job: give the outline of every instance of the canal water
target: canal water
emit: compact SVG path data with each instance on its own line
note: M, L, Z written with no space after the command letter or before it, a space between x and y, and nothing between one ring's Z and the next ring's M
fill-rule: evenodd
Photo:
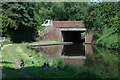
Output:
M71 45L67 45L51 46L42 46L37 48L33 48L36 52L40 52L46 55L48 60L50 61L50 64L54 64L54 61L58 60L60 58L62 60L62 64L64 65L68 64L69 65L77 66L81 66L85 67L89 69L92 69L102 74L104 74L104 76L119 76L119 71L118 73L119 69L118 64L119 63L118 58L119 54L118 56L118 51L113 51L103 48L92 45L81 43L76 43Z

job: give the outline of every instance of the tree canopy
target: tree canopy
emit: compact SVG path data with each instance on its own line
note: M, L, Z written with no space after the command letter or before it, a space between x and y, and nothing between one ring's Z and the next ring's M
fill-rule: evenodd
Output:
M37 28L41 25L41 23L47 19L57 20L61 21L61 20L65 21L66 20L84 20L85 14L85 10L87 6L88 3L74 3L68 2L56 3L48 2L44 3L42 2L38 3L32 2L33 3L25 2L27 3L21 2L18 3L14 2L10 2L6 3L3 3L2 6L3 10L2 15L2 23L3 36L7 36L11 38L11 40L16 41L14 42L29 41L33 40L34 37L36 32L37 32Z
M59 2L61 3L53 2L30 2L18 2L20 3L12 2L6 2L8 3L3 3L2 6L3 11L2 14L2 28L3 36L5 36L9 37L15 42L27 41L31 41L34 40L34 37L38 30L36 30L42 26L40 26L45 20L50 19L51 19L55 21L70 21L68 20L75 21L80 20L84 21L85 25L86 28L94 31L97 34L93 34L96 36L96 44L110 48L119 48L120 46L120 41L118 40L118 36L120 36L119 31L120 31L120 27L119 21L120 23L119 14L119 8L120 2L108 2L96 3L92 3L88 4L88 2Z
M104 2L102 3L94 4L90 6L89 5L88 11L88 15L86 17L86 27L89 29L94 29L92 30L96 31L95 37L96 35L97 37L96 44L103 46L105 46L109 48L114 48L118 49L120 46L119 36L120 36L119 32L120 30L120 26L119 21L120 23L119 14L119 5L120 3L110 2Z
M33 40L33 37L36 30L36 26L38 25L38 20L36 20L35 15L34 4L32 3L17 3L12 2L8 3L3 3L2 8L3 8L2 17L3 20L2 21L3 25L2 23L3 36L7 36L11 38L12 40L16 42L25 41Z

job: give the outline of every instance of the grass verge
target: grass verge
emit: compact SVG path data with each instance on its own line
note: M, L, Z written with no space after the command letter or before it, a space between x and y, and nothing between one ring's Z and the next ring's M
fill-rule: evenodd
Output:
M45 55L40 54L42 53L37 53L36 55L35 51L27 49L27 45L29 44L24 43L20 44L15 44L8 46L4 48L3 47L2 54L2 62L3 78L25 78L27 77L23 74L27 74L33 77L34 78L86 78L86 76L92 78L101 78L101 76L93 71L88 70L81 68L83 67L78 67L66 65L67 66L62 66L62 62L60 61L58 61L61 66L61 70L59 71L53 71L50 69L55 68L53 67L57 65L57 61L55 64L51 65L50 66L50 67L46 69L42 69L41 66L45 63L43 62L49 63L49 60L47 60ZM18 64L16 64L14 59L8 54L8 50L11 54L11 55L17 59L20 64L20 59L23 59L25 63L25 67L23 72L19 67L15 66ZM34 64L33 64L30 62L34 61Z

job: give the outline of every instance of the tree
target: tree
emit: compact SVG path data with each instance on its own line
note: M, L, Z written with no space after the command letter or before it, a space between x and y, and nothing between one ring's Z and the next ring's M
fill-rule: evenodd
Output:
M14 42L29 41L33 40L34 37L33 36L35 35L36 29L38 22L35 18L34 8L32 7L34 7L34 3L18 3L11 2L7 3L3 3L2 7L3 9L3 17L2 15L3 20L2 23L3 23L2 27L3 31L3 36L7 36L11 38Z
M120 27L118 26L120 26L119 23L119 15L118 17L119 11L119 3L115 3L105 2L104 3L100 3L91 5L88 9L88 15L86 17L86 27L90 29L94 29L96 32L96 34L98 39L96 40L96 44L108 47L109 48L114 48L118 49L120 46L119 47L120 41L118 39Z
M71 20L71 21L76 20L85 20L85 16L87 13L86 12L88 5L88 3L84 3L80 2L81 3L74 2L76 3L71 2L67 2L55 3L56 2L52 3L48 3L48 2L44 4L43 3L39 11L39 13L42 19L46 20L47 19L52 19L56 21L56 20L60 21L64 21Z
M48 19L56 20L61 21L65 21L72 20L70 21L77 20L85 20L85 15L88 13L86 12L88 5L88 3L80 3L74 2L76 3L69 2L65 2L59 3L53 2L55 3L50 2L34 3L36 2L28 3L24 3L18 2L20 3L13 2L9 2L7 3L3 3L2 8L3 8L3 12L2 16L3 20L2 23L3 23L2 27L3 31L3 36L7 36L11 38L14 42L29 41L33 40L34 38L34 36L37 31L37 29L41 24L44 21Z

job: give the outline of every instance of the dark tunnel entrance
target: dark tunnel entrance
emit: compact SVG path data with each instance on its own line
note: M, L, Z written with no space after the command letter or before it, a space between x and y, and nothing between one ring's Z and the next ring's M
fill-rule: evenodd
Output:
M61 31L62 33L62 37L64 42L72 42L76 43L85 42L85 31Z

